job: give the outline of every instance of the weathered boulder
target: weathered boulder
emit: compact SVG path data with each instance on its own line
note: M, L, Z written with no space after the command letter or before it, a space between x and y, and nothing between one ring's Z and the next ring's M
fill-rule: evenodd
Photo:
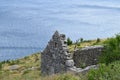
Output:
M88 66L83 69L81 68L77 68L75 67L69 68L69 71L74 72L72 73L79 74L80 73L85 74L91 69L98 69L99 66L97 65L90 65L92 66Z
M9 67L9 70L17 70L21 67L18 65L13 65Z
M66 64L67 67L73 67L74 66L74 62L71 58L71 60L66 60L65 64Z

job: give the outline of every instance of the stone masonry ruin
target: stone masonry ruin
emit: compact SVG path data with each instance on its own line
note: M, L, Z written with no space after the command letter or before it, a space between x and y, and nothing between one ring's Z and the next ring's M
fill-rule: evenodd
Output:
M74 63L70 56L70 55L69 51L68 53L67 42L64 34L59 34L57 30L52 37L52 38L48 43L47 47L45 49L41 54L41 72L43 75L47 75L45 74L49 75L59 73L66 72L68 68L73 67L74 65Z
M98 59L104 48L103 46L99 45L95 46L86 47L81 49L79 49L75 51L74 50L73 59L76 67L84 67L92 65L96 65L98 63Z
M71 53L70 54L67 46L66 36L64 34L60 34L58 33L60 32L56 31L48 43L48 44L44 50L41 54L41 74L44 75L50 75L58 73L63 73L69 71L76 72L74 73L84 72L88 71L91 68L96 68L96 65L93 65L93 63L96 64L95 60L95 58L96 60L99 55L100 52L101 54L101 50L104 49L103 48L104 47L99 47L99 48L103 49L100 49L97 49L98 47L95 47L93 48L95 49L91 48L83 49L79 51L80 50L75 51L73 58L72 60ZM79 63L80 64L84 62L87 66L89 66L83 69L82 68L76 68L76 66L78 67ZM90 58L87 57L92 57ZM75 60L75 65L74 63Z

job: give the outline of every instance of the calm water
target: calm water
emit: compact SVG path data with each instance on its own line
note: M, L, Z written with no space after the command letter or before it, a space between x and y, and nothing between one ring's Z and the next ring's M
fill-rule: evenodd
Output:
M75 41L77 39L81 37L85 39L92 39L109 37L113 36L115 34L120 32L120 1L118 0L0 0L0 61L3 60L20 58L33 53L41 51L45 46L55 30L59 30L59 32L64 33Z

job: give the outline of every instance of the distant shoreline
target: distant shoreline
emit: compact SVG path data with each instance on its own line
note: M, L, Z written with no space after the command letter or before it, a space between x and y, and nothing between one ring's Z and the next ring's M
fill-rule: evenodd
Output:
M12 47L0 46L0 49L40 49L40 50L44 48L36 47Z

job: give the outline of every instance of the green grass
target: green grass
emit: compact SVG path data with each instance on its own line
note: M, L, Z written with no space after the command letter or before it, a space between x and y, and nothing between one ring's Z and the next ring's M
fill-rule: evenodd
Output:
M80 74L76 75L72 73L70 73L58 74L49 76L43 77L40 76L40 72L39 70L31 71L26 72L28 73L22 74L15 72L6 71L2 72L0 70L0 80L120 80L120 61L115 61L108 65L102 64L100 64L100 68L96 70L93 69L88 72L88 74L84 75Z
M43 80L88 80L85 78L87 77L80 74L76 75L73 73L69 72L67 73L61 74L57 74L45 77L40 78Z
M120 80L120 61L116 61L109 64L110 65L100 64L100 65L99 69L95 70L94 69L89 71L88 76L87 74L88 80Z
M27 56L21 59L16 60L4 61L0 63L1 64L3 65L1 65L0 76L0 80L40 80L40 61L41 63L40 57L40 53L36 53L30 56ZM18 65L21 67L19 69L11 71L9 69L10 65L11 67L13 65ZM28 70L31 68L34 67L37 69L33 70Z
M75 75L75 74L68 72L69 73L60 74L50 75L52 76L41 77L40 68L41 59L40 58L40 53L35 53L35 54L28 56L25 57L21 59L16 60L4 61L0 63L0 80L120 80L120 61L118 60L114 60L116 61L109 63L107 66L105 63L101 63L98 65L100 65L99 69L95 70L95 69L90 70L87 74L84 75L80 74ZM108 39L99 39L95 40L88 40L77 43L76 47L78 48L82 48L86 46L101 45L105 45L105 42L108 42ZM9 69L10 65L11 66L13 65L18 65L20 66L19 69L11 71ZM74 50L75 44L73 44L69 46L70 51L73 52ZM33 70L28 69L32 67L37 67L35 68L37 69ZM101 59L103 58L104 60L103 56ZM114 49L113 47L112 49Z
M118 34L113 38L106 39L108 40L104 42L105 46L105 49L102 54L99 60L100 60L101 63L105 63L108 64L117 60L120 60L120 34Z

